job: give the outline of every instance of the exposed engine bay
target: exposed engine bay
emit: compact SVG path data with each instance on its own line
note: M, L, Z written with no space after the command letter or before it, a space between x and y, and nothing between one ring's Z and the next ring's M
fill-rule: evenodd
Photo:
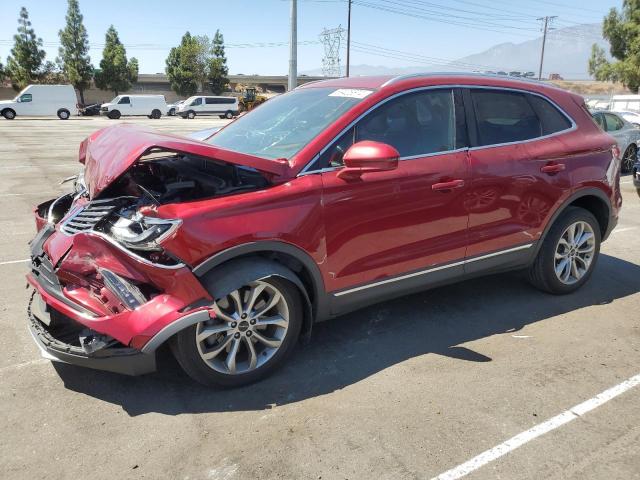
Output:
M124 196L137 197L142 204L157 204L176 203L215 197L265 187L269 184L260 173L248 167L241 167L210 159L186 155L166 155L158 157L156 153L154 158L143 158L104 191L100 194L99 198L112 198Z
M171 259L150 252L161 252L160 241L180 226L182 220L158 218L141 213L148 207L206 199L250 191L265 187L270 184L261 173L249 167L234 165L212 159L177 153L153 152L140 159L95 198L90 199L81 174L66 180L75 180L73 192L40 205L37 209L40 217L50 224L57 224L63 219L60 229L66 236L84 232L91 232L108 237L123 246L157 262L171 263ZM67 215L75 209L74 214Z

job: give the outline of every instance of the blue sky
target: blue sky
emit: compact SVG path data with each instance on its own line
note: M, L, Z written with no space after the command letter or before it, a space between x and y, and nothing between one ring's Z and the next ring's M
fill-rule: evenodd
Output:
M620 8L621 0L353 0L352 27L353 52L352 64L382 65L392 67L426 65L459 58L504 42L519 43L539 36L537 17L545 15L558 15L556 25L560 27L597 22L613 7ZM111 23L116 27L129 55L139 58L141 73L164 72L165 59L171 47L177 45L185 31L212 36L217 28L224 34L230 74L286 74L288 65L289 0L127 0L79 0L92 47L91 55L94 66L99 63L106 30ZM347 0L298 0L298 67L299 71L320 68L324 49L317 39L323 28L347 27ZM28 9L36 33L44 40L48 59L53 60L57 54L58 31L64 24L67 0L0 0L0 17L4 28L0 35L0 57L4 63L10 51L15 30L13 26L21 5ZM282 43L278 46L260 47L259 43Z

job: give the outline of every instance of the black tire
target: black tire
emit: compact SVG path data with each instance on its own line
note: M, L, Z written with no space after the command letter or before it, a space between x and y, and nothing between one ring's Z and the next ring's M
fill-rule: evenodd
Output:
M112 111L108 113L108 118L111 119L118 119L122 116L121 115L120 111L116 110L112 110Z
M2 111L2 115L5 119L9 120L13 120L16 116L16 114L14 110L8 108Z
M70 112L66 109L59 109L57 113L58 118L62 120L68 120L70 116Z
M556 220L550 229L533 263L529 268L528 275L530 283L540 290L557 295L569 294L575 291L588 281L593 272L599 256L601 240L601 231L599 223L592 213L579 207L568 207ZM561 281L555 271L555 255L557 246L563 234L569 226L580 221L589 223L594 235L594 249L589 267L579 280L574 283L568 284Z
M638 150L636 144L630 144L627 148L623 155L621 169L622 173L631 173L633 166L637 160L637 154Z
M190 119L194 119L196 115L196 114L193 110L189 110L186 115L186 118Z
M220 120L221 119L224 119L225 117L225 115L219 115Z
M192 378L203 385L228 388L246 385L260 380L266 377L282 366L295 348L303 323L303 305L300 293L295 285L290 282L279 277L270 277L261 281L272 285L279 290L287 305L289 313L289 326L281 345L274 355L261 366L247 372L233 375L221 373L208 366L200 355L196 341L197 325L190 326L176 334L170 341L171 350L184 371Z
M175 108L171 108L168 113L169 116L175 116L176 112Z
M160 119L162 115L160 110L156 109L154 109L151 114L150 118L155 119Z
M231 111L227 111L224 116L227 119L232 119L233 117L233 112Z

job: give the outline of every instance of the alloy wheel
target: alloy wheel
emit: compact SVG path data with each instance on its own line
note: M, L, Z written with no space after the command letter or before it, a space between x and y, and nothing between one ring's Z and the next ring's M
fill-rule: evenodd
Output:
M289 325L289 308L283 294L272 284L261 281L255 281L246 286L232 292L225 297L216 301L212 307L215 318L198 324L195 332L198 351L201 357L208 366L217 372L229 375L243 374L259 368L271 359L280 348L286 336Z
M630 172L633 166L637 160L637 148L632 143L627 149L624 154L622 161L622 169L623 173Z
M557 278L564 284L569 285L576 283L588 272L594 257L595 247L595 234L590 224L583 221L578 221L568 226L561 236L556 246L554 261L554 267Z

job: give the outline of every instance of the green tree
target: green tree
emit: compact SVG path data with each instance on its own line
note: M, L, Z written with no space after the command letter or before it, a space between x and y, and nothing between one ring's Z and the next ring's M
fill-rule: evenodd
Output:
M65 83L66 79L64 73L60 67L61 66L50 61L46 61L41 70L38 83L45 84L61 84Z
M609 62L606 58L602 49L594 45L589 62L589 72L598 80L620 81L633 92L637 93L640 87L640 0L623 0L622 11L612 8L609 13L604 19L603 28L603 37L610 42L610 53L617 61Z
M5 71L4 66L1 61L0 64L0 85L3 81L4 83L5 75Z
M60 46L57 60L67 81L73 85L79 92L80 102L84 104L84 90L89 87L93 74L93 70L88 53L89 51L89 44L87 32L83 22L83 17L79 9L78 0L68 0L68 8L66 16L66 25L64 29L59 31L59 36L62 47Z
M178 95L188 97L196 93L203 77L203 67L201 62L202 52L202 46L200 41L187 32L182 37L180 45L171 49L169 55L166 60L166 72L169 79L171 87Z
M118 34L112 24L106 32L105 41L105 46L103 50L103 57L100 63L100 69L94 72L96 86L102 90L112 91L116 96L119 93L130 89L133 82L137 81L138 73L138 61L134 58L127 60L125 47L120 41Z
M7 59L6 75L11 79L12 87L18 91L37 80L41 74L41 70L45 56L45 52L42 48L42 39L36 36L31 24L26 8L22 7L18 19L18 32L14 37L14 46L11 51L11 55Z
M211 90L215 95L219 95L226 90L229 81L227 77L228 73L227 60L225 55L224 40L223 35L217 30L212 42L212 56L208 62L208 76L209 86Z

